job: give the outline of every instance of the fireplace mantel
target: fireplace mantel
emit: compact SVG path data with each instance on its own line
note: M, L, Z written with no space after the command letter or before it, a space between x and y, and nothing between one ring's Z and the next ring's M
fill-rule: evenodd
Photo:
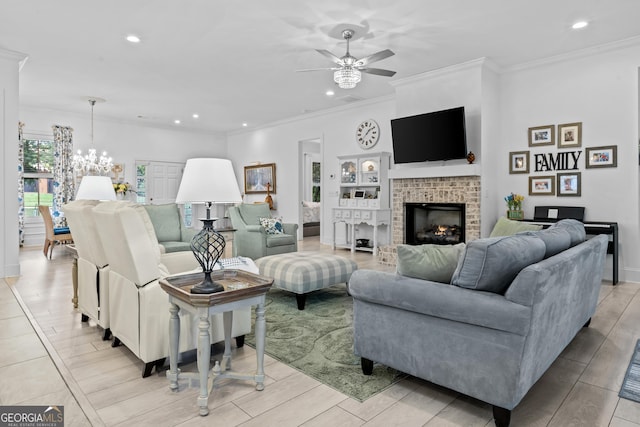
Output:
M388 175L390 179L421 178L453 177L474 176L481 176L481 166L478 164L466 164L450 165L428 166L422 166L414 167L406 165L399 167L397 166L389 170Z

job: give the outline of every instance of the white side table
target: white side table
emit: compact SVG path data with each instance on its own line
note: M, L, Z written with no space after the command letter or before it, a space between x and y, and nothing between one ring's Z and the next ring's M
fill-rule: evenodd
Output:
M224 270L212 271L212 280L224 286L225 291L211 294L191 294L189 289L203 280L203 273L199 273L170 277L160 281L161 287L169 294L170 308L170 368L167 373L171 390L177 390L179 377L198 378L200 383L200 393L197 400L201 417L207 415L209 394L217 378L229 378L256 381L256 390L264 390L264 351L266 327L265 322L265 296L273 283L272 279L241 270ZM231 371L231 328L234 309L256 305L256 317L255 326L257 369L255 374L240 373ZM177 366L179 346L180 320L178 313L181 308L196 315L199 319L198 328L197 359L198 373L181 373ZM210 371L210 315L223 313L225 340L225 349L221 365L217 362ZM212 384L208 384L210 375Z

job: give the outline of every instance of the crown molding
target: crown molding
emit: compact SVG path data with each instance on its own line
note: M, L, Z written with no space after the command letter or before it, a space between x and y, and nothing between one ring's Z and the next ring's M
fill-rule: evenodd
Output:
M441 76L450 74L453 72L463 71L473 69L479 69L485 66L494 71L500 72L500 67L494 62L486 57L482 57L469 61L454 65L427 71L411 76L402 79L398 79L390 82L391 85L395 87L399 87L412 84Z
M583 58L603 53L640 45L640 36L635 36L629 38L573 51L570 52L515 65L503 68L503 73L508 73L526 70L561 62Z

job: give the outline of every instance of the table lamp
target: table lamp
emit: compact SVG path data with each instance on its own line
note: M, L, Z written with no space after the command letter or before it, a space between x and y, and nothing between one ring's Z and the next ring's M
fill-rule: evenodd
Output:
M116 200L116 196L111 179L107 176L83 176L76 195L75 200L98 200L102 201L111 200Z
M224 287L218 283L212 282L211 273L217 261L224 252L225 242L224 237L213 229L213 222L218 218L211 218L210 214L211 206L215 203L240 203L242 200L231 161L226 159L208 158L196 158L187 160L176 199L176 203L206 204L206 218L202 219L203 229L195 235L191 242L191 250L204 271L204 278L203 282L193 287L190 293L207 294L223 291Z

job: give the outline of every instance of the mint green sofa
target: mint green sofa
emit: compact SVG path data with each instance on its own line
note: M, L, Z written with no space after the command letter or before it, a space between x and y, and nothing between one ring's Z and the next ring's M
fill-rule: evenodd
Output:
M164 248L164 252L168 253L182 251L190 251L190 243L193 237L199 230L185 227L180 208L174 202L169 204L153 205L144 205L153 225L159 244Z

